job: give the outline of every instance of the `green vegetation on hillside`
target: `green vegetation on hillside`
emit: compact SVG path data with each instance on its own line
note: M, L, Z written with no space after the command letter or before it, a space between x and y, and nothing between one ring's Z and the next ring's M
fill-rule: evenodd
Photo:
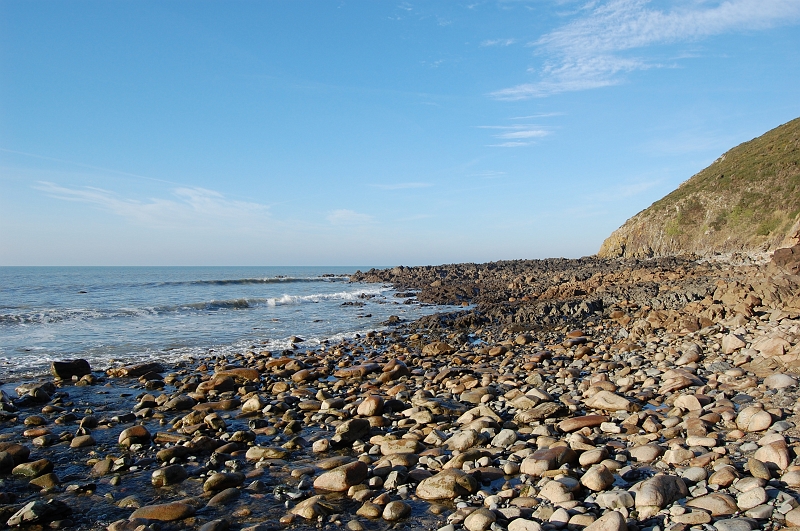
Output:
M604 243L599 254L603 256L636 256L673 254L687 252L706 254L715 252L767 250L779 245L796 222L800 211L800 117L766 133L762 136L731 149L712 164L685 182L680 187L629 220Z

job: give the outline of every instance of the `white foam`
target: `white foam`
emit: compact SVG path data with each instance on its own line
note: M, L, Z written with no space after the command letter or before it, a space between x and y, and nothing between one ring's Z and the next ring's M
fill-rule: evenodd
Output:
M322 294L300 295L291 295L285 294L278 298L271 298L266 301L268 305L273 306L286 305L321 302L321 301L340 300L351 301L360 299L363 296L378 296L392 289L387 287L378 288Z

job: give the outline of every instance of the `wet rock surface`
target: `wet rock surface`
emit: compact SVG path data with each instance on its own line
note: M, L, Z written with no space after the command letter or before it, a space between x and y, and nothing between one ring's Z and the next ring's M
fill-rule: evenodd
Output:
M413 323L397 323L355 339L279 352L251 350L176 365L142 364L89 372L80 359L53 366L56 378L5 385L0 400L0 527L167 530L364 529L522 530L591 529L659 531L774 529L800 524L800 450L797 372L800 356L800 279L785 267L781 265L665 259L646 262L615 262L595 259L504 262L374 271L356 275L358 281L393 282L411 300L468 304L462 311L427 317Z

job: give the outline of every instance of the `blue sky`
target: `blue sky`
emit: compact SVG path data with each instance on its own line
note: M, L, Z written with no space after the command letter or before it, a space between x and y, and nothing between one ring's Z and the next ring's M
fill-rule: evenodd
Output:
M10 1L0 0L0 265L394 265L591 255L614 229L730 149L800 115L800 0L683 0L395 2Z

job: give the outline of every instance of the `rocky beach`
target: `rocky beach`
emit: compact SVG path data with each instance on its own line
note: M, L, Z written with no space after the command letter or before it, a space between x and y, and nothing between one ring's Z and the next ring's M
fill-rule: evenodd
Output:
M168 365L152 363L106 368L75 359L52 363L52 377L2 383L0 410L0 528L144 530L399 529L452 531L625 530L652 531L777 529L800 526L800 413L797 369L800 363L800 248L794 247L761 257L738 255L630 260L584 258L396 268L355 273L351 281L392 284L406 301L461 305L461 310L428 316L412 322L390 317L384 328L353 339L306 347L298 337L293 349L277 351L248 350Z

